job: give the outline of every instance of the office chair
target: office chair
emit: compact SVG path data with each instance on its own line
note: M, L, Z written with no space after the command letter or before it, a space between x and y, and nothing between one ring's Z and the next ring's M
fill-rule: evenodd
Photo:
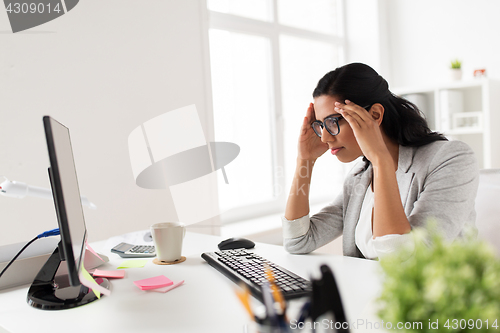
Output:
M489 242L494 248L496 253L500 258L500 175L500 169L482 169L480 171L478 192L476 198L475 207L477 215L476 218L476 226L478 230L478 237Z

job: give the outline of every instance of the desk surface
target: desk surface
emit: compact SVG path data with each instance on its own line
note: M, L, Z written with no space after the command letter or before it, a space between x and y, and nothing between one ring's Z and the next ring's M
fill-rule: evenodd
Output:
M229 333L246 332L245 327L252 322L234 293L236 285L209 265L200 257L201 253L217 251L217 245L223 238L193 233L186 233L182 254L188 259L181 264L166 266L155 265L150 258L144 268L135 268L127 269L125 279L112 280L112 294L90 304L73 309L58 311L47 311L31 308L26 302L27 286L0 291L0 333L4 328L8 332L109 332L208 332ZM324 263L328 264L335 274L349 322L362 318L380 290L379 266L377 262L341 256L312 254L306 255L291 255L280 246L257 243L254 252L308 279L314 274L318 274L318 267ZM164 274L173 281L185 280L184 285L165 294L139 290L132 281ZM116 269L123 259L109 251L109 242L99 242L92 245L95 250L108 256L111 260L100 269Z

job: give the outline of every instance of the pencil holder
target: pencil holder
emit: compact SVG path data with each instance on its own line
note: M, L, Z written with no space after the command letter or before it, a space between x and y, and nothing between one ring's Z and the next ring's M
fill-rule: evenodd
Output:
M258 333L290 333L291 331L289 323L285 319L284 315L280 315L274 320L272 320L268 317L262 320L256 319L257 329Z

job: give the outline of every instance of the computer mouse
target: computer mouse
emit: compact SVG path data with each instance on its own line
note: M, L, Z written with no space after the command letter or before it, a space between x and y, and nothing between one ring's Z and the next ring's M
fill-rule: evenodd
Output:
M254 248L256 244L252 241L248 239L242 238L238 238L234 237L236 238L230 238L223 241L218 244L219 251L220 250L227 250L244 248L247 249Z

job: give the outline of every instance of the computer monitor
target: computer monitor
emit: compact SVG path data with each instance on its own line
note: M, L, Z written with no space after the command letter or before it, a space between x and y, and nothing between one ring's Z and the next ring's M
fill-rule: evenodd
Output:
M94 293L80 283L79 275L84 259L87 234L72 149L70 138L69 129L49 116L44 116L43 120L50 163L49 174L61 238L58 246L37 275L28 292L27 300L30 305L37 308L49 310L67 309L89 303L97 299ZM62 261L67 265L67 275L55 276ZM109 281L102 279L102 286L107 287Z

